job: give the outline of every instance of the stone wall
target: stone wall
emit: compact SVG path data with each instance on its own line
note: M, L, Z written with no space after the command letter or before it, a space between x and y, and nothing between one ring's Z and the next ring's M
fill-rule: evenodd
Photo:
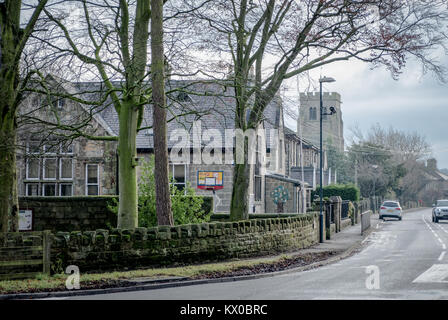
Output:
M172 227L162 226L151 228L138 228L132 231L115 229L111 231L102 230L79 232L59 232L52 237L52 259L53 270L58 271L57 266L77 265L82 272L95 270L116 269L125 267L130 268L203 262L263 255L294 250L308 247L319 242L319 227L318 216L313 213L289 218L255 219L236 222L219 222L185 225Z
M19 197L19 209L29 209L33 211L33 231L40 231L44 230L59 231L92 230L109 227L115 227L117 218L115 214L107 209L107 205L113 201L118 196L83 196L79 197Z

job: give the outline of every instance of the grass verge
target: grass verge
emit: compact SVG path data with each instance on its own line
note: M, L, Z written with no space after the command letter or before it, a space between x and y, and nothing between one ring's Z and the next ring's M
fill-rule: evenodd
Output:
M258 258L225 262L164 268L154 268L126 271L118 271L99 273L86 273L80 275L80 285L81 289L93 289L131 285L134 284L123 281L138 278L160 278L176 276L177 277L186 277L191 279L225 277L226 276L250 274L275 271L313 263L334 254L334 252L323 252L316 254L283 255L267 258ZM0 294L45 292L54 291L62 291L66 290L65 283L68 275L63 274L57 274L50 276L42 274L33 279L15 280L8 280L0 281Z

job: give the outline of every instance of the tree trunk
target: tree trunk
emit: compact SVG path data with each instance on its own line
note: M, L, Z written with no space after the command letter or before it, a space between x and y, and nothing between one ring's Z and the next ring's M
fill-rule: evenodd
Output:
M137 172L136 168L137 164L136 144L137 126L138 113L136 110L135 104L131 101L124 101L120 114L120 125L118 149L119 163L119 205L118 228L131 229L138 227L138 199Z
M159 225L174 225L171 207L168 166L167 134L166 109L166 103L164 83L165 79L165 64L163 44L163 0L151 0L151 53L152 57L151 64L153 111L153 131L154 135L155 173L156 203L157 220Z
M0 3L0 41L1 45L0 52L0 232L13 232L18 231L18 205L16 167L16 140L17 130L16 115L17 95L19 84L18 72L19 68L16 58L16 53L20 38L20 30L19 28L21 1L7 1L4 3Z
M235 157L235 162L233 174L233 182L232 195L230 209L230 220L235 221L247 219L249 218L248 209L248 194L250 179L250 170L251 166L248 160L248 150L249 146L248 143L248 139L244 136L243 149L244 147L243 153L244 151L243 163L236 163L236 154Z
M234 168L233 177L233 183L231 203L230 212L230 220L233 221L248 219L248 193L250 178L250 164L246 161L242 164L235 164Z
M0 232L14 232L18 231L18 212L19 208L18 203L17 187L16 168L16 154L15 149L16 133L14 119L3 120L2 126L0 129Z

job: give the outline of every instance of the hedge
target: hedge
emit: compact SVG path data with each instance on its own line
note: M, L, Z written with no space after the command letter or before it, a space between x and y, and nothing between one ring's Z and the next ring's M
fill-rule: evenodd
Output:
M360 190L355 185L333 184L334 185L329 185L324 187L323 190L323 197L339 196L343 199L341 200L359 201L360 197ZM312 193L312 194L313 199L315 195L319 196L320 192L320 186L315 189L317 190Z

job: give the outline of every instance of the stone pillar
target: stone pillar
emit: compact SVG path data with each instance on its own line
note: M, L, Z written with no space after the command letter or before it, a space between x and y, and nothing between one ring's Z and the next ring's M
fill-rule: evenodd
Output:
M323 206L325 207L323 208L324 214L325 227L324 231L326 232L326 239L329 240L331 239L331 202L329 201L324 201Z
M338 196L333 196L330 198L330 202L333 204L335 228L335 232L340 232L341 230L341 216L342 202L342 198Z

